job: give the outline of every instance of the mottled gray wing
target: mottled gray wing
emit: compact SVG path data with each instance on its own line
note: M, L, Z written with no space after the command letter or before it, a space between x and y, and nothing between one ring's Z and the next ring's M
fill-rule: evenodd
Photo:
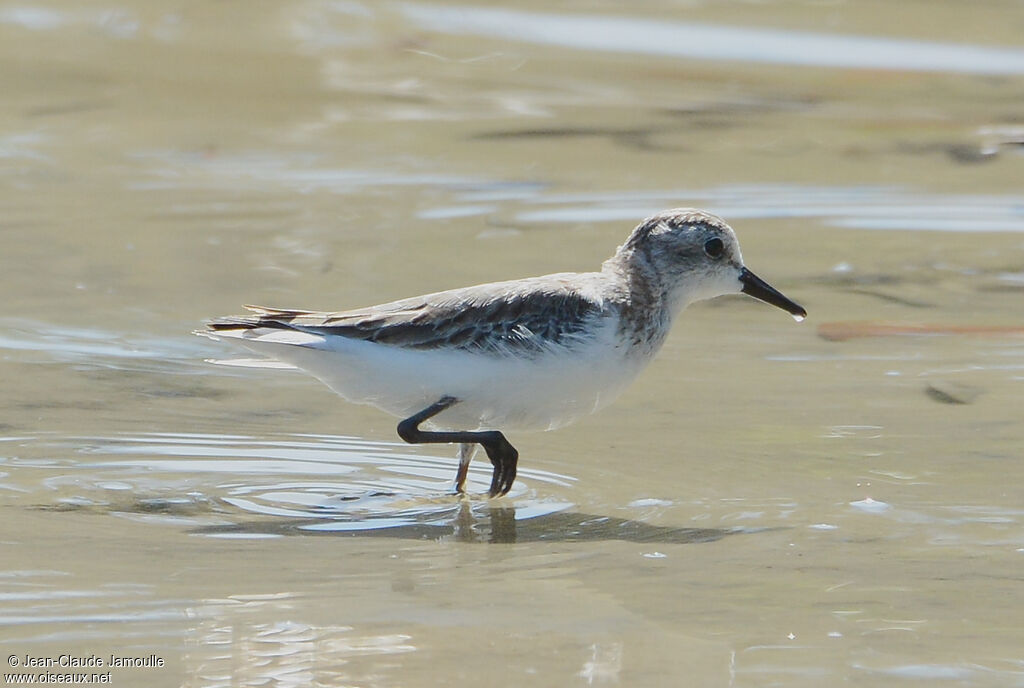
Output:
M437 293L359 310L332 313L250 307L254 315L222 318L208 323L212 330L268 328L292 329L317 334L338 336L415 349L451 348L501 354L535 354L556 347L569 347L592 336L588 323L600 315L600 306L560 282L536 283L532 281L501 283Z

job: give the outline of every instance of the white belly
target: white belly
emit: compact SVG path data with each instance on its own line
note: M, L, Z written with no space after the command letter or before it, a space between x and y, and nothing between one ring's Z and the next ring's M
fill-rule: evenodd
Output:
M463 430L492 429L554 429L610 404L633 379L648 360L625 356L624 347L619 347L609 324L604 333L571 352L545 353L531 359L455 350L414 350L337 337L330 338L291 331L270 331L256 336L234 337L249 349L292 364L312 374L348 401L373 405L399 418L410 416L448 395L461 401L437 416L431 423L436 428Z

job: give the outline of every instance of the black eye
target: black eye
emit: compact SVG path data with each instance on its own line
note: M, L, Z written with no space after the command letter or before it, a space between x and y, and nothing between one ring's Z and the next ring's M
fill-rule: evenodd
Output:
M714 259L720 258L723 254L724 250L724 245L721 239L717 238L711 238L704 245L704 251L706 255Z

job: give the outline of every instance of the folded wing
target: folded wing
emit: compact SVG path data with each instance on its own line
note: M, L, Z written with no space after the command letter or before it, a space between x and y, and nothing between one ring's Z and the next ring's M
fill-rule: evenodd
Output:
M587 323L601 315L601 306L559 281L548 278L533 283L529 280L512 283L498 283L432 294L362 309L338 312L322 312L245 306L252 314L219 318L207 323L212 332L285 329L323 336L335 336L412 349L457 349L499 354L537 354L557 348L571 348L587 339L594 330Z

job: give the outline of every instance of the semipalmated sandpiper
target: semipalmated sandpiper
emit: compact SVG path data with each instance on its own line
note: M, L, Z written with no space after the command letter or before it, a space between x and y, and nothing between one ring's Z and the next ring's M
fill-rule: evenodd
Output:
M354 310L330 312L247 307L251 314L213 319L204 334L216 338L231 338L252 350L306 370L350 402L371 404L401 419L397 434L408 443L459 443L459 464L454 489L463 492L469 463L478 444L483 446L494 468L489 493L492 497L507 494L515 479L518 453L501 431L505 429L554 429L608 405L636 377L661 347L676 315L694 301L742 292L804 318L806 311L744 267L734 230L718 217L695 209L673 209L643 220L598 272L563 273L456 289Z

